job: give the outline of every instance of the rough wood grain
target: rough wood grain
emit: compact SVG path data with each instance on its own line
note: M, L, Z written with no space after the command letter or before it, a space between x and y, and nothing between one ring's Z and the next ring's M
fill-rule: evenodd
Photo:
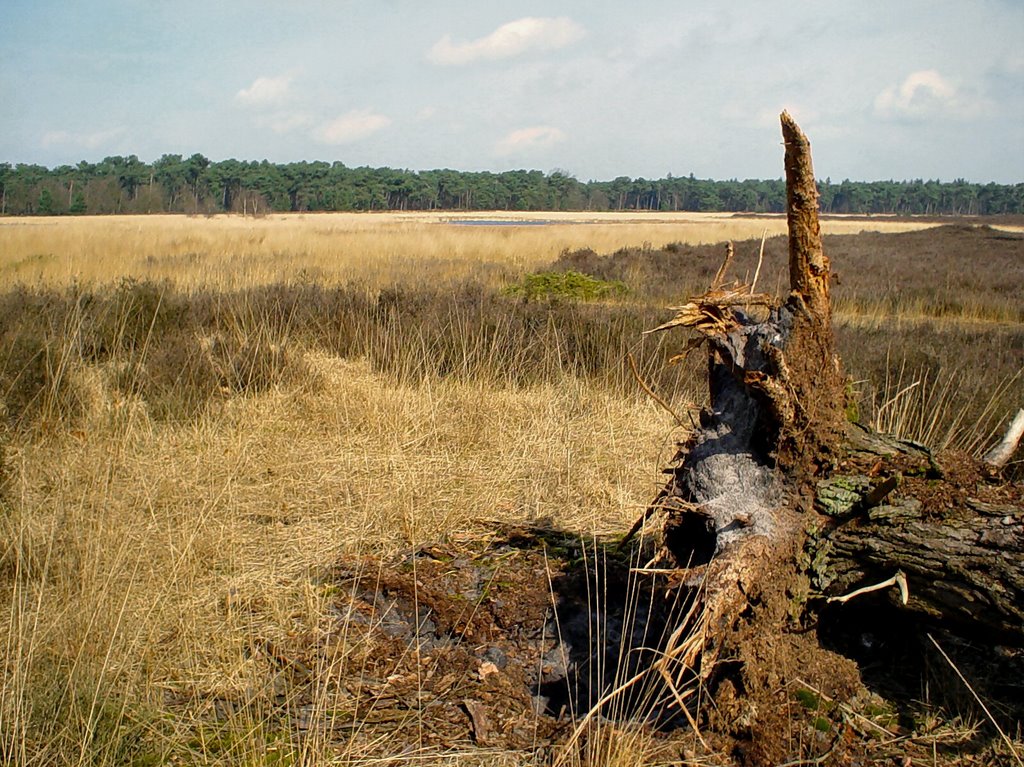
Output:
M938 624L962 634L1024 646L1024 508L1019 490L983 479L980 463L976 474L948 477L937 459L920 445L876 434L853 425L846 445L849 464L866 470L853 473L840 472L818 482L815 509L828 519L821 534L809 542L813 587L833 597L892 576L898 570L905 573L909 588L908 605L897 605L929 624ZM985 493L997 500L978 498Z
M810 141L787 112L783 112L780 118L785 149L785 168L787 188L790 288L799 293L812 313L820 317L830 314L829 263L823 251L818 216L818 194L811 160Z

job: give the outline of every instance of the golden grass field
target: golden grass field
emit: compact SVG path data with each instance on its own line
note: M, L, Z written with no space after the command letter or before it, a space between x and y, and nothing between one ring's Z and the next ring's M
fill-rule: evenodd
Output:
M484 381L439 381L407 386L359 361L346 361L309 351L306 380L259 394L231 397L217 412L183 423L156 420L141 400L115 390L103 365L70 364L65 372L89 402L70 428L12 435L6 449L9 506L0 518L4 679L0 696L0 755L4 764L262 763L269 749L286 748L282 763L358 763L366 748L359 741L281 746L267 700L284 684L266 657L253 655L252 646L270 640L281 646L314 641L329 620L327 595L317 579L343 552L379 554L453 536L484 533L495 520L553 519L581 533L618 530L630 523L651 494L674 432L671 419L648 399L619 396L579 380L498 391ZM380 285L394 280L456 280L486 265L513 273L544 262L584 237L563 227L490 231L445 225L437 217L330 215L257 219L161 217L0 221L0 284L114 283L120 278L169 279L187 289L238 288L306 275ZM649 227L626 224L628 233L608 224L585 230L618 245L654 235ZM212 715L215 702L249 697L246 713L225 722ZM491 755L490 759L518 764L518 755Z
M251 649L269 641L298 653L331 630L329 587L320 579L341 554L384 553L459 536L484 536L495 522L550 518L584 533L620 530L631 522L652 492L673 431L669 419L649 401L623 399L577 383L500 392L471 382L409 387L395 384L361 364L316 357L311 362L323 388L280 390L232 401L219 416L183 426L154 423L130 403L103 403L75 433L16 447L11 456L14 508L3 518L5 679L0 705L5 715L3 753L8 764L97 762L115 765L131 754L131 738L145 734L148 754L199 765L249 763L281 734L245 717L229 723L230 742L210 715L217 701L247 699L270 717L272 695L290 691L270 660ZM313 762L357 763L364 747L356 740L322 746ZM99 743L86 735L100 723L123 730L123 737ZM181 719L165 729L167 715Z
M445 213L342 213L271 215L265 217L152 215L145 216L0 218L0 286L22 282L33 284L101 283L127 276L155 280L169 280L186 288L235 289L304 277L334 281L356 281L373 287L406 281L427 270L432 278L461 279L486 266L502 277L550 263L562 250L589 247L602 254L648 242L656 248L671 242L712 243L786 233L784 216L742 217L719 213ZM823 222L823 232L840 234L864 231L906 231L931 226L927 223L878 217L871 220L833 217ZM552 221L552 225L513 227L452 225L451 220Z
M458 536L486 536L495 523L546 519L585 536L623 531L644 509L661 481L658 472L686 432L621 371L617 385L561 367L515 384L496 348L502 331L451 351L469 373L408 376L392 372L387 345L421 339L412 364L428 363L446 350L417 329L388 330L378 351L349 359L334 353L339 328L308 338L264 328L260 315L238 311L224 331L240 354L268 355L273 373L280 348L288 346L286 372L259 386L216 384L198 409L171 416L157 409L141 382L148 366L185 367L195 359L168 347L208 340L158 334L156 315L143 317L135 337L136 304L112 302L125 312L112 318L111 344L88 353L81 304L50 326L28 326L8 337L12 348L39 335L31 358L8 353L0 364L0 395L11 404L31 365L41 382L31 421L0 428L0 465L5 473L0 499L0 763L5 765L232 764L529 764L527 753L409 751L401 732L394 743L367 742L358 727L332 737L296 736L275 714L293 693L293 681L255 648L270 642L298 654L332 630L331 593L322 576L342 554L384 554ZM450 224L451 214L344 214L197 218L166 216L0 220L0 288L43 318L61 289L93 285L102 296L125 277L169 282L213 307L223 292L283 282L355 283L370 291L398 283L441 286L470 279L492 289L551 263L564 250L588 247L602 254L624 247L746 239L784 231L784 219L727 216L541 213L521 217L559 221L547 226L485 227ZM923 222L828 219L827 232L902 231L926 227ZM701 396L696 384L668 396L678 409ZM647 764L642 741L614 764ZM335 668L316 668L315 683L328 685ZM570 330L549 335L555 346L573 340ZM900 380L894 385L913 394L928 388ZM480 353L491 367L474 373ZM16 416L6 404L4 424Z

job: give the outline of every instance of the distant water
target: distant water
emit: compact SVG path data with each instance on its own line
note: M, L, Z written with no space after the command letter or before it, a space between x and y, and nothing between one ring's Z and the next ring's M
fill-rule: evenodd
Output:
M556 221L550 220L496 219L450 219L442 223L463 226L543 226L556 224Z

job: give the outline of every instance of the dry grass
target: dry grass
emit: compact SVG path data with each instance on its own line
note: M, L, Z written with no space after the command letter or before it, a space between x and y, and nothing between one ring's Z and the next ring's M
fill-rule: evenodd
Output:
M836 274L831 294L839 320L870 326L906 320L1024 323L1024 308L1019 297L1024 285L1024 237L990 228L959 224L897 234L868 232L855 237L825 236L824 245ZM664 249L632 248L603 255L591 249L562 253L556 267L580 271L607 280L620 280L630 288L631 294L663 305L705 291L722 263L722 246L673 243ZM765 240L763 263L758 267L761 238L735 242L735 258L731 276L748 283L758 274L758 290L781 295L788 284L788 240L776 235Z
M321 631L331 621L322 574L342 552L380 553L480 530L486 519L524 520L548 517L579 531L621 530L636 516L656 485L655 471L671 430L668 417L648 400L622 398L570 378L559 384L501 391L471 382L435 382L413 387L396 384L363 364L312 354L308 362L323 384L313 392L298 386L235 399L217 416L182 426L150 420L143 402L103 397L73 433L17 444L9 455L12 503L2 520L5 667L0 713L0 754L6 764L119 763L128 756L238 763L240 748L259 751L275 736L271 721L253 721L249 734L235 732L231 748L213 736L205 745L201 717L190 723L179 711L204 711L222 699L243 697L274 683L272 669L252 650L268 641L283 647ZM335 743L332 759L357 756ZM86 734L107 727L107 740ZM258 705L246 715L260 719Z
M594 534L627 529L656 491L659 468L680 435L671 417L641 393L624 366L626 351L638 352L643 373L673 404L697 397L684 376L655 373L668 350L634 347L639 330L656 324L643 294L630 305L526 304L496 295L494 288L554 261L563 250L588 246L600 251L745 238L782 230L782 219L676 216L536 214L538 218L589 222L505 228L446 225L439 216L331 214L254 219L170 217L0 220L0 386L6 425L31 412L16 428L0 427L0 633L4 646L0 692L0 764L354 764L390 745L365 741L357 727L343 739L293 732L278 716L302 675L307 690L338 676L344 656L312 669L281 665L266 647L302 648L337 628L334 587L322 575L343 554L384 554L452 536L480 534L496 521L552 520L565 529ZM878 423L962 444L978 435L954 394L971 386L953 363L959 358L977 372L986 359L1017 395L1017 328L985 345L982 331L889 324L872 315L869 327L847 333L843 355L865 374L864 397ZM579 755L580 764L658 762L648 737L610 726ZM529 756L480 750L473 753L407 753L390 764L524 764ZM850 221L826 227L912 229L922 223ZM936 404L958 430L936 428ZM110 285L125 276L169 281Z
M0 218L0 287L16 284L53 285L105 283L128 276L143 280L169 280L183 288L237 289L295 279L297 275L330 282L353 281L376 287L415 280L425 268L438 280L457 281L472 276L491 285L552 262L562 250L589 247L605 253L647 242L657 248L671 242L695 244L754 238L767 228L771 234L785 233L784 217L736 217L729 214L548 213L520 214L500 213L462 215L417 213L276 215L257 218L223 215L206 218L165 215L100 217ZM927 223L881 218L873 220L834 218L825 222L825 232L896 231L928 227ZM452 220L551 221L545 226L471 226L448 223Z

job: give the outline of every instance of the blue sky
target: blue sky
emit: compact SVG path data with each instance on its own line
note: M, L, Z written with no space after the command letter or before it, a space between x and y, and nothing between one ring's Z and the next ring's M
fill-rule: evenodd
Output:
M859 180L921 178L1024 182L1024 2L1020 0L877 0L698 3L680 0L628 3L533 1L512 3L382 0L376 2L135 0L4 0L0 17L0 161L55 165L130 153L150 162L165 153L202 153L213 159L339 160L347 164L421 169L447 167L466 170L559 169L585 180L627 176L779 177L782 173L777 114L787 107L812 139L818 175Z

